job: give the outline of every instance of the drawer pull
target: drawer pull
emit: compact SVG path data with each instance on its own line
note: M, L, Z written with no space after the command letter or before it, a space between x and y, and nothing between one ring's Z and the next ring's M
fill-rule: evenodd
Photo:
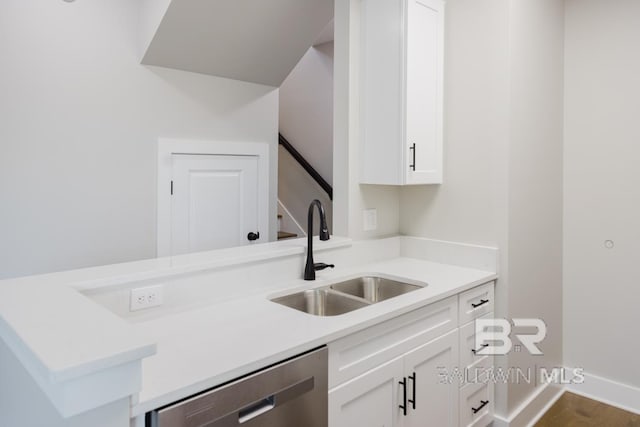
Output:
M413 394L412 395L412 399L408 399L408 402L412 404L412 409L416 410L416 374L414 371L413 374L408 377L412 382L412 390Z
M403 389L403 404L398 407L403 410L403 415L407 417L407 388L406 377L403 377L403 380L399 381L399 384L402 385Z
M472 349L471 351L474 355L476 354L484 348L488 347L490 345L486 343L484 344L482 344L479 349Z
M471 408L473 413L474 414L478 413L481 410L488 404L489 404L489 400L481 400L481 405L477 408Z
M489 300L487 299L481 299L479 303L476 304L472 303L471 305L474 309L479 307L489 302Z

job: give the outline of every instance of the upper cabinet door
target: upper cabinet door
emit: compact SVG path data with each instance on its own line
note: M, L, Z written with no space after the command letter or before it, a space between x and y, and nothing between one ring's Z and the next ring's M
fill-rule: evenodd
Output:
M442 183L443 117L442 107L443 103L443 50L444 6L442 0L408 0L407 17L406 80L406 140L409 166L406 170L406 184Z
M267 220L268 206L259 206L258 187L258 156L212 155L192 155L174 154L172 161L173 182L171 204L171 255L210 250L249 244L248 233L253 232L258 233ZM260 241L265 234L263 227L263 234L255 241Z
M362 0L359 11L358 66L358 78L359 138L361 150L361 183L389 185L433 184L442 183L443 144L443 88L444 4L442 0Z

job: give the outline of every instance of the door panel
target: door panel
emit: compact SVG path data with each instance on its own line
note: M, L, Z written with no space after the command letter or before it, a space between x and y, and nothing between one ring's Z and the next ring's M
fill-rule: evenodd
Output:
M370 371L334 389L329 392L329 426L334 427L394 427L400 425L400 411L398 407L398 396L401 392L399 382L402 378L403 364L403 358L397 358Z
M455 330L408 353L405 357L405 374L408 379L408 395L415 403L415 410L412 403L409 404L409 415L405 419L405 427L425 427L429 426L448 427L458 427L458 382L454 381L450 382L444 380L446 373L451 373L453 368L457 367L458 353L458 330Z
M406 140L409 159L408 164L412 164L413 168L407 168L407 183L440 182L442 131L441 125L442 113L442 68L443 4L441 0L408 0L407 35Z
M247 233L259 231L260 215L267 215L260 210L258 198L258 156L210 155L192 155L174 154L172 158L173 186L171 213L171 255L230 247L248 244Z

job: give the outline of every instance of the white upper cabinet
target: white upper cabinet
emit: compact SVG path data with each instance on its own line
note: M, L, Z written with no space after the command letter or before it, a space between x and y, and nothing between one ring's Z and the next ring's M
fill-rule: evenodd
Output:
M442 183L443 143L443 60L444 38L444 2L440 0L363 0L361 4L359 36L360 55L357 74L359 78L360 143L362 164L361 183L368 184L401 185Z

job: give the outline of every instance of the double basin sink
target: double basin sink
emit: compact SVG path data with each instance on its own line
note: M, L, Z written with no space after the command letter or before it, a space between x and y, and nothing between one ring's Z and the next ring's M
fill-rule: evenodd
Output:
M343 314L385 300L417 290L424 286L411 284L376 276L362 276L320 288L302 291L276 298L270 300L274 302L310 314L318 316L333 316Z

